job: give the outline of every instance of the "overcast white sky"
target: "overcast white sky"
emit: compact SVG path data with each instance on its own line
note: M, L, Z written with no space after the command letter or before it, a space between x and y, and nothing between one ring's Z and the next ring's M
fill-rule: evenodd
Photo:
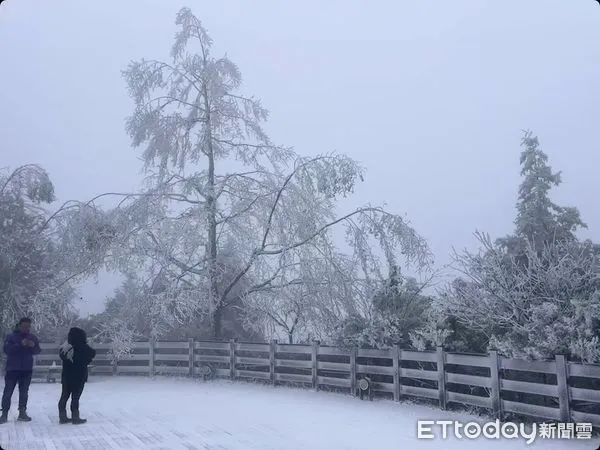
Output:
M600 7L594 0L458 0L454 1L396 0L238 0L200 1L130 0L78 1L6 0L0 7L0 167L39 162L50 172L60 200L85 199L106 191L130 191L138 186L141 166L124 130L124 119L132 109L120 72L130 60L144 57L167 59L175 30L174 19L180 6L188 6L205 24L215 41L215 53L226 53L241 67L245 80L244 92L260 97L272 113L267 129L276 142L295 146L299 153L345 152L367 166L367 177L352 202L387 203L390 211L407 214L416 228L429 240L439 265L448 264L451 248L473 247L472 233L478 228L496 237L511 232L519 177L520 129L530 128L537 134L555 169L562 169L564 182L554 198L561 203L578 206L590 229L585 235L600 240L600 212L596 198L600 183L597 176L600 159ZM103 276L98 283L84 286L82 312L101 311L104 298L115 288L115 277Z

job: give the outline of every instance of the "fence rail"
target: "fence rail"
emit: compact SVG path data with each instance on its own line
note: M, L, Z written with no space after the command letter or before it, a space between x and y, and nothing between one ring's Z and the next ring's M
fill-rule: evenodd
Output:
M550 361L529 361L503 358L493 351L486 355L461 354L444 352L441 348L434 352L422 352L403 350L397 347L388 350L350 349L323 346L316 342L311 345L280 344L275 341L265 344L235 342L207 342L190 340L186 342L135 342L132 353L114 362L111 351L112 344L96 344L97 353L94 374L178 375L201 376L203 367L208 365L216 377L261 380L274 384L293 383L307 385L317 390L324 387L349 389L354 396L359 378L370 377L374 391L390 395L396 402L405 397L419 397L436 401L443 410L453 403L488 409L495 417L502 417L507 413L565 422L586 422L600 428L600 365L586 365L569 362L561 355ZM36 361L36 370L47 370L55 363L60 365L56 344L44 343Z

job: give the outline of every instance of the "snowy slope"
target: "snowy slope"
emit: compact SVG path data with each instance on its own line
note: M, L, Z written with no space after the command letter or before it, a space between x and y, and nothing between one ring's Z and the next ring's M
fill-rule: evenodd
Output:
M440 411L432 408L388 401L362 402L349 396L281 387L275 388L250 384L221 381L205 383L182 379L116 378L94 378L86 386L81 405L82 416L90 420L87 424L79 426L57 424L56 404L60 389L58 384L32 384L29 411L35 421L28 423L16 423L14 410L8 424L0 425L0 444L5 450L27 449L229 449L303 449L310 450L361 449L370 450L438 448L462 450L488 448L509 450L527 448L562 449L596 449L599 440L539 440L531 446L516 440L435 440L425 441L416 439L416 420L450 418L470 422L474 417ZM12 404L18 399L16 391Z

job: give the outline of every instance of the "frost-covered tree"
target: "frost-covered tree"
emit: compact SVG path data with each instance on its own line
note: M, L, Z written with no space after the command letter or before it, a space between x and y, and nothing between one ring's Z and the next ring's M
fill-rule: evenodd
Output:
M587 228L581 219L578 209L574 207L563 207L556 204L550 198L551 188L561 185L561 172L554 172L548 162L548 157L540 148L538 138L529 131L525 131L521 143L523 148L520 158L522 182L519 187L516 218L514 234L498 241L508 247L511 253L523 252L528 243L533 244L535 249L542 250L545 246L554 242L560 242L577 240L575 232L580 228Z
M185 295L181 298L182 291L168 291L174 286L166 272L159 270L154 276L150 276L148 271L140 273L129 272L122 284L106 302L104 311L94 319L95 338L107 342L119 342L122 350L130 347L134 339L147 340L152 337L170 340L180 340L192 337L196 339L207 339L211 337L208 317L204 314L194 315L187 314L186 304L190 301ZM247 315L242 300L238 298L227 305L231 307L223 317L224 332L229 336L247 341L260 339L260 335L255 332L248 332L242 327Z
M51 228L47 223L49 215L46 209L55 199L53 185L46 171L36 165L25 165L11 171L7 169L0 172L0 331L12 330L19 317L29 315L36 320L37 325L51 324L59 320L68 313L74 292L69 280L70 275L65 255L61 254L60 243L55 240Z
M330 242L321 239L317 247L311 241L290 255L297 259L294 264L290 262L283 265L279 277L284 281L263 287L255 292L247 290L246 295L253 297L252 301L247 303L252 313L247 319L255 321L250 326L257 326L266 333L285 340L289 343L307 342L316 339L326 342L331 336L331 330L338 325L340 318L356 312L360 304L359 299L364 298L363 286L357 272L356 261L352 258L337 251ZM279 336L280 331L284 336Z
M547 157L539 148L538 140L526 132L522 142L524 149L521 155L522 174L524 178L519 190L515 234L493 242L485 233L475 233L480 247L479 253L465 252L455 255L455 267L463 276L452 282L434 305L434 314L426 327L414 335L422 345L445 344L455 350L479 351L492 346L508 356L534 358L549 358L560 352L587 361L599 361L598 334L600 299L600 247L589 241L580 242L574 233L584 225L576 208L558 206L550 200L550 188L560 183L560 175L551 171ZM470 348L465 348L465 337L472 342Z
M450 315L456 317L462 324L484 336L490 345L508 356L532 358L550 358L557 354L569 354L588 361L598 361L597 356L591 349L598 340L598 325L600 321L600 252L598 247L590 242L571 241L547 244L541 251L531 243L526 250L528 265L524 266L516 256L508 253L505 247L493 242L486 235L478 235L483 249L477 254L465 253L457 257L457 267L463 272L464 280L454 282L441 300L439 306Z
M112 297L106 299L105 310L101 313L95 316L89 324L90 328L88 332L91 339L97 342L111 343L111 351L113 359L119 359L127 356L132 348L132 344L137 340L147 340L161 330L168 327L168 320L170 316L160 314L160 309L153 308L156 295L166 290L160 273L150 278L142 278L129 273L123 283L115 291Z
M12 170L6 169L0 170L0 332L11 329L18 318L27 314L34 319L39 330L53 335L75 319L71 302L74 297L76 283L96 273L107 261L107 253L115 241L116 232L112 224L113 220L94 206L93 202L69 201L55 208L54 187L47 172L38 165L25 165Z
M372 304L368 315L352 314L337 327L337 343L344 346L350 346L386 348L396 345L406 348L412 344L411 335L425 326L430 310L432 299L424 293L433 277L424 282L418 282L415 278L403 276L397 267L393 267L388 279L372 299Z
M432 258L426 243L400 216L391 214L378 207L362 207L340 217L335 214L336 199L351 193L356 182L362 178L362 168L347 156L333 154L302 159L290 149L274 144L262 128L268 114L259 101L240 92L242 77L239 69L229 58L214 56L213 42L199 20L186 7L177 14L176 24L180 27L171 52L171 61L144 60L132 62L123 73L136 108L126 124L134 146L144 148L142 155L148 188L121 210L132 227L140 226L120 258L121 265L145 267L151 262L166 273L188 315L205 311L210 315L214 337L222 336L222 318L228 304L240 296L248 303L260 297L259 293L287 286L296 274L290 268L299 263L305 246L324 247L328 241L330 229L335 225L346 226L348 240L361 262L365 279L377 277L378 263L370 239L378 242L387 263L395 264L400 248L407 260L426 267ZM236 271L221 270L220 254L234 255Z

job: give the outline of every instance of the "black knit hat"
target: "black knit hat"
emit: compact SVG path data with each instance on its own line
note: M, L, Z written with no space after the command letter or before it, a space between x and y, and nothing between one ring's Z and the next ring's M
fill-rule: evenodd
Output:
M72 327L69 331L67 340L69 344L74 345L72 346L82 345L87 343L87 337L86 333L83 329L76 327Z

